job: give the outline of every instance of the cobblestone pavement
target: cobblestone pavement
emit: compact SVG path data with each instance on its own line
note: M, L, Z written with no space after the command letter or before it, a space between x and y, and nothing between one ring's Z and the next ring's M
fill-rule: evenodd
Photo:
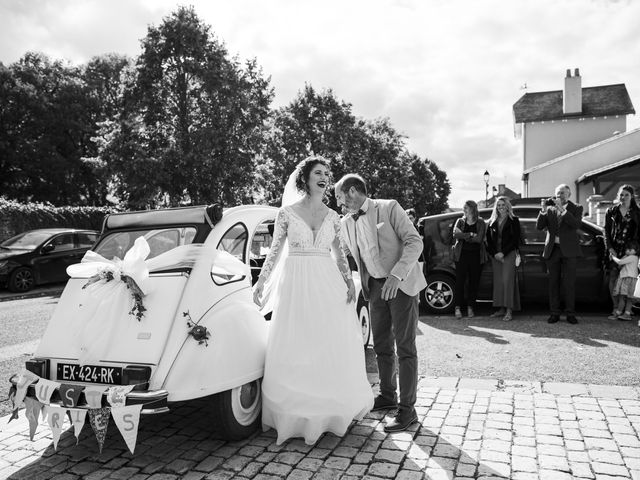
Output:
M260 432L243 442L225 443L206 429L204 402L181 405L168 414L142 418L135 455L129 453L115 425L110 423L103 452L99 455L97 443L89 426L85 425L78 446L71 430L64 431L55 452L49 428L42 423L32 443L28 437L28 425L22 411L19 420L7 424L7 417L0 418L0 479L147 479L151 480L190 479L357 479L381 479L396 478L400 480L494 478L557 480L577 478L598 480L628 478L640 480L640 389L628 387L447 378L424 378L420 383L417 408L420 421L407 432L384 434L385 413L373 413L357 424L342 439L327 433L313 448L296 439L276 446L274 431Z

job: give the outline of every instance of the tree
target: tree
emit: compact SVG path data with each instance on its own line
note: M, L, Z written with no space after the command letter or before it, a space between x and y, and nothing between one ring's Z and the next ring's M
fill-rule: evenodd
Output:
M256 158L262 152L264 127L274 93L255 60L247 61L242 68L237 58L230 58L224 45L213 37L208 26L204 25L191 7L180 7L157 27L151 26L142 42L142 53L137 61L135 73L125 87L122 112L116 120L105 124L97 140L100 160L106 164L115 181L117 193L132 207L148 207L160 204L203 203L221 200L228 205L250 200L256 173Z

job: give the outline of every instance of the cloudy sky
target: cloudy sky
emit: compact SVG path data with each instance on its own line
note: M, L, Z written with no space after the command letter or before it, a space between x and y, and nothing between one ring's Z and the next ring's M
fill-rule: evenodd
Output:
M640 43L638 35L640 1L540 0L317 0L188 0L182 4L194 5L198 14L226 44L229 52L243 58L256 57L276 89L275 106L286 105L307 82L317 89L332 88L340 99L350 102L356 115L368 118L389 117L396 128L406 136L410 150L432 160L447 172L452 183L451 206L459 206L466 198L484 199L483 171L490 171L490 187L502 183L520 193L522 165L519 140L513 134L512 106L523 93L562 89L566 68L580 68L583 87L625 83L637 110L640 106ZM157 24L181 3L167 0L0 0L0 61L7 65L19 59L26 51L33 50L81 64L96 55L113 52L134 56L140 53L140 42L150 24ZM630 116L627 129L640 127L639 116Z

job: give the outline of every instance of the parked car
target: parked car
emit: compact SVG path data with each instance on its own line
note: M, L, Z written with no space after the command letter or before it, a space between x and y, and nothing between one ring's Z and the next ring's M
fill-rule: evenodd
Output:
M421 303L434 313L451 313L456 303L455 294L455 264L451 254L453 226L456 220L462 216L462 212L454 212L424 217L420 219L419 227L424 236L424 270L428 285L421 295ZM520 248L522 263L517 270L521 298L524 302L531 301L547 301L548 291L547 268L542 256L546 232L536 229L536 219L540 209L539 205L513 205L513 212L520 220L523 242ZM602 228L582 218L582 223L578 233L583 255L577 262L576 291L576 300L583 303L595 302L602 303L608 301L608 278L605 265L604 233ZM478 294L478 300L492 300L492 267L489 261L483 265ZM491 214L491 209L480 209L479 214L486 222Z
M140 244L148 244L150 252L145 263L149 271L148 290L142 299L145 310L140 322L125 313L118 318L105 317L100 325L120 322L118 332L100 331L89 344L100 352L99 360L83 363L80 341L84 334L91 336L93 331L81 331L91 320L83 310L87 293L83 288L88 282L87 278L70 278L32 360L27 361L26 368L42 378L71 384L136 385L126 398L126 405L143 404L142 414L165 413L173 403L207 397L212 426L229 440L245 438L259 426L261 407L260 381L263 375L266 344L269 323L254 305L251 291L270 248L277 208L263 206L240 206L224 210L216 205L208 206L113 214L106 217L100 238L92 251L106 258L126 259L126 253ZM199 252L191 264L181 261L167 262L177 251ZM366 318L367 324L363 329L363 342L368 341L368 312L366 303L358 302L359 318ZM220 260L241 269L234 272L220 267ZM86 407L86 400L81 393L78 407ZM59 394L53 393L52 404L60 401ZM200 245L194 249L179 246ZM18 375L11 378L14 386ZM84 380L78 381L80 371ZM33 385L28 394L33 395Z
M83 256L95 243L99 235L98 231L63 228L50 228L33 230L22 233L2 242L0 246L0 284L6 287L13 292L25 292L31 290L34 286L47 283L67 281L66 269L69 265L79 262Z

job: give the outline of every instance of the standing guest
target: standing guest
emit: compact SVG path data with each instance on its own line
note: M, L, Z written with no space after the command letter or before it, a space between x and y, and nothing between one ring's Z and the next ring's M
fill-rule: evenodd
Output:
M629 184L620 186L617 196L619 203L609 208L605 215L605 245L609 260L609 289L612 296L613 304L613 309L612 316L616 316L617 303L617 299L613 292L620 273L620 267L613 261L612 257L620 258L624 255L627 242L635 240L640 242L640 209L636 202L634 188Z
M464 291L468 279L468 284L466 304L468 317L473 319L482 266L486 259L485 241L486 227L484 220L478 217L478 211L477 202L468 199L463 206L464 215L456 221L453 231L455 242L453 249L453 256L456 263L456 277L455 296L456 300L455 311L456 318L462 318L461 310L465 304Z
M417 394L418 368L416 337L418 314L418 294L427 284L418 263L423 247L422 240L403 209L396 200L372 199L368 197L365 183L361 176L349 173L335 184L335 193L338 205L345 205L351 214L342 219L345 249L356 261L361 278L363 295L369 302L373 339L380 380L380 394L375 399L372 411L398 408L396 417L384 426L384 431L389 432L403 431L418 421L415 405ZM398 366L398 376L396 376L396 359ZM397 391L399 385L399 403Z
M638 242L632 240L627 243L625 250L625 254L622 258L612 255L611 260L617 264L620 269L618 278L614 287L613 294L615 299L617 299L617 307L608 319L628 320L632 320L632 315L631 310L637 277L639 272L638 265L639 258L638 257Z
M536 226L539 230L547 230L543 256L546 261L549 274L549 291L550 315L547 323L555 323L560 320L561 306L561 289L564 293L564 307L568 323L573 324L578 323L575 313L575 296L576 258L582 255L577 232L581 222L583 207L575 204L569 200L571 193L570 186L562 184L555 189L555 197L541 200L541 210L537 217Z
M521 240L521 232L519 219L513 213L512 206L507 196L498 197L494 206L487 231L487 250L492 259L493 277L493 306L499 308L490 317L501 317L505 321L511 321L513 317L513 312L521 309L517 275L516 258Z
M417 230L418 228L416 212L414 208L410 208L405 210L411 222L414 226Z

